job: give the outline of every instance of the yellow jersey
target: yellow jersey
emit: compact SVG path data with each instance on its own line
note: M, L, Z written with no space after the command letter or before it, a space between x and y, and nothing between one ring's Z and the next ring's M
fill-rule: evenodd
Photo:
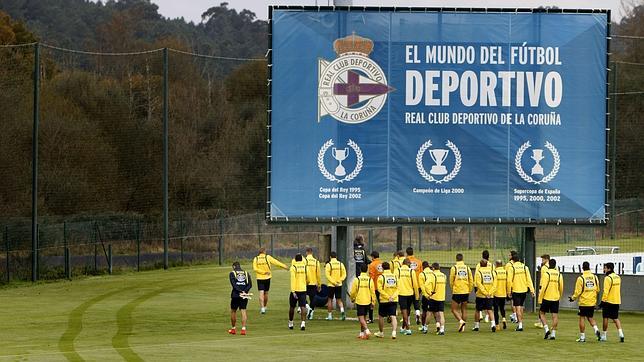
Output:
M327 285L335 287L341 286L343 282L346 278L346 270L344 264L339 261L335 258L331 258L329 262L326 263L325 268L325 274L327 281Z
M427 281L425 289L430 296L429 300L430 299L436 301L445 301L446 287L446 283L447 279L446 275L439 270L435 270L430 274L428 276Z
M315 285L319 287L321 284L321 270L319 261L311 255L307 255L305 259L307 269L308 281L308 285Z
M307 272L306 261L303 260L299 262L294 261L290 269L290 276L291 292L305 292L307 284Z
M419 296L418 283L415 272L409 268L409 266L403 264L400 268L395 275L397 276L398 282L399 296L414 296L417 300Z
M379 293L379 303L385 303L392 302L398 302L398 282L394 274L390 270L386 270L380 275L377 280L377 289Z
M422 295L429 299L430 295L430 293L425 290L426 284L427 284L427 280L433 272L430 268L424 268L426 269L422 270L418 276L418 284Z
M621 278L616 273L612 273L605 276L604 280L603 293L601 301L612 304L621 304Z
M450 268L450 285L453 294L469 294L473 288L474 282L471 270L463 261L460 261Z
M597 303L597 297L600 291L600 287L599 282L597 276L593 274L590 270L586 270L577 278L575 286L575 290L572 296L573 301L579 299L579 306L583 306L587 307L592 306L594 307Z
M531 275L528 267L521 262L517 261L512 264L509 269L507 275L507 287L508 293L524 293L528 291L534 292L534 285L532 281Z
M266 280L271 278L271 265L277 266L287 270L288 268L287 266L271 256L264 253L261 253L253 259L253 269L256 274L256 280Z
M483 298L493 298L496 289L497 283L495 278L491 267L487 266L485 267L479 267L478 271L475 275L475 283L477 288L476 293L476 297Z
M507 290L507 271L503 268L496 268L493 273L496 281L496 286L494 296L500 298L504 298L508 295Z
M540 291L538 301L540 304L543 300L550 301L559 301L563 292L563 278L557 269L553 268L554 269L548 269L544 272L543 277L540 284Z
M352 284L351 289L349 293L350 298L358 305L368 305L375 304L376 299L375 292L375 288L374 283L368 273L361 273L359 277L355 278Z
M391 262L391 272L395 274L400 268L403 264L404 258L400 257L395 257Z

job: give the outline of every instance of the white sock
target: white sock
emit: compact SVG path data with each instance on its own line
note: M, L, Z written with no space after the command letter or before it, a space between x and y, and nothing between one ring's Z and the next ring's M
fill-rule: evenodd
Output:
M345 312L344 307L341 307L340 310L341 313L344 313Z
M545 325L543 325L543 327L546 333L549 331L549 328L547 324Z
M438 322L436 322L435 326L438 328L440 328L440 323Z
M554 337L556 336L556 330L552 330L551 332L551 336Z
M623 338L624 336L623 330L622 329L618 329L618 333L620 338Z
M363 332L368 335L372 333L371 332L368 328Z
M523 326L522 322L519 322L518 324L518 328L523 328Z
M302 327L306 326L305 325L305 321L302 321L301 324Z
M475 322L475 323L474 327L477 328L479 328L479 322Z
M292 320L288 322L288 326L291 327L293 326L293 321Z
M580 338L581 340L585 340L585 333L580 333Z
M421 313L420 310L415 310L415 312L416 316L420 316Z
M266 308L265 307L261 307L260 311L261 310L263 312L267 311L266 310Z
M593 328L596 333L598 330L598 329L597 325L594 325Z
M444 327L442 324L440 327L440 332L444 332L445 330L444 331Z
M607 332L605 331L602 332L602 337L605 339L607 336Z
M246 330L246 327L244 326L240 329L245 330Z
M492 321L489 323L491 323L491 327L495 327L496 325L494 320L490 320Z
M361 336L365 336L363 335L365 334L362 330L359 335Z
M461 318L461 320L459 320L459 324L461 324L465 323L465 320L464 322Z

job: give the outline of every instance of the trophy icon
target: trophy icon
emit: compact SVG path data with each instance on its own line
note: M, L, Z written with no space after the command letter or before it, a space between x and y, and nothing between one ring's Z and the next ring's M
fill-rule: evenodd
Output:
M341 149L337 149L336 147L332 148L332 156L338 161L338 165L335 169L335 170L334 174L339 177L345 176L346 174L346 170L342 163L348 156L349 150L348 148Z
M428 152L435 163L430 170L430 174L435 175L445 175L448 173L446 167L442 164L445 160L450 150L442 149L433 149Z
M535 161L535 165L532 167L531 171L531 175L544 175L544 171L542 165L541 167L540 163L544 158L542 149L534 149L532 150L533 156L532 154L531 159Z

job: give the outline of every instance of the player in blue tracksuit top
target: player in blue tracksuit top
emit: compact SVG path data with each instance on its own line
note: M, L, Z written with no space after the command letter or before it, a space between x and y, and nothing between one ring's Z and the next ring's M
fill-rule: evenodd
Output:
M237 309L240 309L242 317L242 324L241 335L246 335L246 327L247 315L246 310L248 302L248 298L244 296L252 289L252 281L249 274L241 268L239 262L234 262L232 265L233 270L229 273L229 279L232 287L230 308L231 310L231 324L232 328L228 330L228 334L236 334L236 329Z

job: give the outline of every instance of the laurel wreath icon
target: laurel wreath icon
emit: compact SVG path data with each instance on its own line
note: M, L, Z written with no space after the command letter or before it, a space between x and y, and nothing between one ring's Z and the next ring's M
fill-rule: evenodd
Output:
M516 154L515 159L515 168L520 177L525 181L531 183L538 185L547 183L553 180L557 174L560 168L560 156L556 148L548 141L545 143L545 147L552 153L554 161L553 168L549 174L539 181L535 180L523 170L521 162L524 152L532 146L528 140L519 148Z
M436 179L430 174L425 170L423 163L423 157L425 152L432 146L431 139L429 139L422 145L418 151L416 158L416 166L421 176L425 179L430 182L435 182L439 184L444 182L448 182L455 178L459 171L462 165L462 159L461 154L459 150L454 143L449 140L446 142L446 146L454 153L455 161L454 167L451 172L441 179Z
M337 178L327 170L324 164L324 157L329 148L333 146L334 144L332 139L329 139L321 148L318 153L317 164L320 171L324 177L330 181L341 183L346 181L350 181L354 179L360 172L363 166L363 156L362 152L360 148L353 140L349 139L347 145L352 148L356 155L356 166L353 171L341 179Z

